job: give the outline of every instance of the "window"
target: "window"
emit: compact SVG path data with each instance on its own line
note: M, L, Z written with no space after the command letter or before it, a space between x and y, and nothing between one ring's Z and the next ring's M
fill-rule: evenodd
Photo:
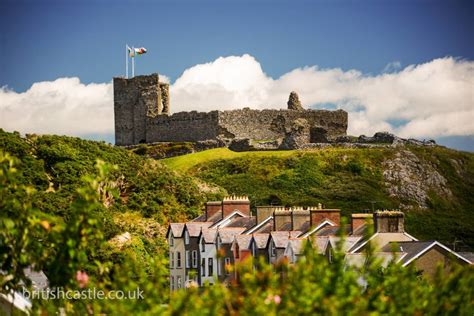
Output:
M221 266L222 260L218 258L216 259L217 271L218 276L221 276L222 274L221 270L222 270Z
M205 258L202 258L201 263L201 275L204 276L205 276Z
M188 231L186 229L185 231L185 244L188 245L190 240Z
M170 263L169 261L170 265L170 268L174 268L174 252L170 252Z
M204 252L205 250L205 244L204 237L201 242L201 251Z
M181 252L177 251L179 252L176 252L176 266L177 268L181 268Z
M212 276L213 274L213 258L208 258L208 276Z
M181 287L181 277L178 276L177 279L177 288L180 289Z
M255 257L256 257L256 246L254 241L252 244L252 256Z
M174 246L174 238L172 234L171 233L169 240L169 246Z
M271 256L274 257L276 256L276 250L275 245L272 240L270 247L271 251Z
M192 266L193 268L197 268L198 261L196 260L198 259L197 252L198 251L194 250L192 252Z
M186 268L190 268L191 263L190 256L190 251L186 250Z
M230 274L229 270L231 263L230 259L231 258L227 257L225 259L225 274L228 275Z
M170 289L173 290L174 290L174 278L172 275L170 278Z

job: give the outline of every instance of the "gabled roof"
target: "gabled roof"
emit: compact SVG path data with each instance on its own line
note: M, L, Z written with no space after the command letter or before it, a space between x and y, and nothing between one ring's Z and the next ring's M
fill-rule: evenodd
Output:
M217 212L211 216L206 220L209 222L213 222L214 224L222 220L222 212L218 211L220 212Z
M192 222L205 222L206 220L206 213L204 213L200 215L192 220Z
M238 217L247 217L246 215L237 210L236 210L224 218L214 223L211 227L212 228L220 227L224 227L228 225L232 220Z
M297 229L303 233L305 233L309 231L311 227L311 222L309 221L307 221L305 222Z
M258 249L265 249L267 245L270 234L268 233L256 233L252 235L252 236Z
M286 222L277 229L279 231L291 231L292 229L292 223L290 222Z
M354 253L362 249L368 242L373 241L379 244L375 246L381 248L390 242L414 241L419 241L414 237L405 232L401 233L375 233L368 239L364 236L350 249L347 251Z
M361 225L351 232L351 235L356 236L364 236L366 234L367 228L368 228L366 224L363 224Z
M273 216L270 216L264 220L259 224L253 227L252 227L245 232L245 234L258 233L268 233L272 231L273 229Z
M216 229L212 229L206 228L201 231L201 233L200 237L203 238L205 243L210 244L214 243L217 232L217 230Z
M217 233L221 240L221 243L225 244L229 244L233 242L235 236L241 234L246 229L242 227L225 227L217 229Z
M295 255L299 255L302 254L303 250L303 247L305 239L303 238L289 238L288 242L287 247L291 247Z
M401 252L405 254L398 260L404 266L406 266L418 258L431 249L435 247L439 247L455 256L461 260L467 263L471 264L471 261L459 254L453 251L444 245L436 241L411 241L407 242L392 242L383 247L382 250L387 252L392 251Z
M314 234L318 236L336 236L339 231L342 228L339 226L334 226L326 225L326 226L315 232ZM346 227L346 234L350 228L347 224Z
M471 261L471 264L474 264L474 252L458 252L459 255L465 258L470 261Z
M270 237L269 240L271 239L275 245L276 248L285 248L287 245L288 241L290 237L296 238L297 236L301 234L301 232L299 231L274 231L270 233Z
M250 240L251 242L252 236L250 235L236 235L234 238L233 246L235 244L237 244L240 250L245 249L249 249L250 245Z
M344 253L350 250L362 237L363 236L348 236L343 239L343 244L341 245L341 249ZM329 236L329 243L333 249L337 249L338 244L341 240L341 237L335 236Z
M184 229L186 229L187 230L190 237L199 237L200 233L201 233L201 229L207 228L212 225L212 222L187 222Z
M327 219L312 229L309 230L309 231L302 235L302 237L307 237L323 229L327 226L338 227L335 223ZM308 223L309 225L309 222Z
M166 236L167 238L169 237L169 233L172 232L174 238L181 238L183 233L185 224L183 223L170 223L168 229Z
M319 236L313 235L311 240L312 242L313 248L316 249L317 253L321 254L325 253L326 250L329 243L329 236Z
M256 223L256 217L252 216L250 217L238 217L231 220L225 227L241 227L247 229L254 227Z

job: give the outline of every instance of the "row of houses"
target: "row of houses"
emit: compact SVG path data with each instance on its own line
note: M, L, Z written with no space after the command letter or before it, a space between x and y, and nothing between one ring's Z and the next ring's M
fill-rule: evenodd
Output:
M341 225L340 209L324 209L321 204L316 207L297 207L287 208L280 206L260 206L256 208L255 216L251 214L250 202L247 196L229 196L220 201L207 202L204 213L191 221L184 223L170 223L166 236L169 244L170 289L175 290L195 284L201 286L219 281L228 283L237 277L230 267L250 257L261 258L272 264L285 260L292 264L302 256L304 242L310 240L313 250L331 260L332 254L340 240L337 233L343 229L346 236L343 240L342 249L345 253L347 265L363 265L365 258L365 249L370 244L375 250L375 255L388 262L395 257L403 266L414 265L425 274L433 274L439 262L447 269L453 264L472 264L472 254L459 254L437 241L420 241L405 231L403 211L380 211L373 213L352 214L350 225ZM368 225L373 225L374 230L368 230Z

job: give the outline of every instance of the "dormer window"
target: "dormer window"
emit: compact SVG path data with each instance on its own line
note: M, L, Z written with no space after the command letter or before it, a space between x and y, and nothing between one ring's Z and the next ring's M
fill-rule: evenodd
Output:
M205 242L204 237L201 241L201 252L205 252Z
M174 238L172 234L170 234L169 241L169 246L173 247L174 245Z

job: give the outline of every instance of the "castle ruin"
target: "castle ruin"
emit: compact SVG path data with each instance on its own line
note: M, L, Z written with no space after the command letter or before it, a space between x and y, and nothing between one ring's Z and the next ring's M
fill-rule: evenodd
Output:
M159 82L159 75L155 74L139 76L130 79L120 78L114 78L115 144L123 146L143 143L166 142L195 142L209 140L219 140L227 144L236 139L250 139L256 141L272 141L281 140L294 130L295 122L305 121L307 133L307 141L312 143L329 141L346 135L348 120L347 112L340 110L333 111L325 110L308 110L292 107L288 109L275 110L273 109L257 110L246 108L235 110L223 111L199 112L193 111L170 114L170 107L169 84Z

